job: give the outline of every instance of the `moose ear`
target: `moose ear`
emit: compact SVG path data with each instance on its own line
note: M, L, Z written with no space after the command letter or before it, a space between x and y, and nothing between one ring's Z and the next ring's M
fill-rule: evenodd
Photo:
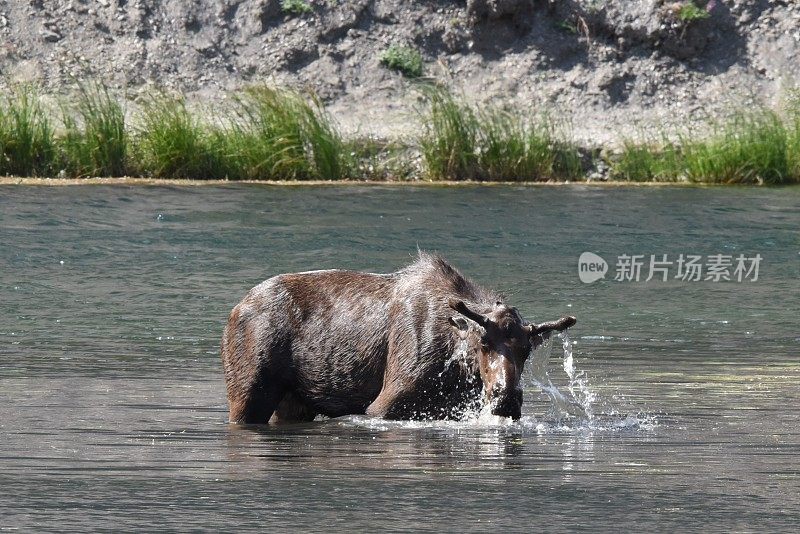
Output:
M534 348L540 345L550 337L553 331L560 332L575 325L576 323L576 318L572 316L565 316L558 320L542 323L538 325L534 324L529 324L524 326L525 331L527 332Z
M449 307L458 312L469 319L474 321L481 326L484 327L491 321L486 316L469 309L463 301L457 299L451 298L448 302Z

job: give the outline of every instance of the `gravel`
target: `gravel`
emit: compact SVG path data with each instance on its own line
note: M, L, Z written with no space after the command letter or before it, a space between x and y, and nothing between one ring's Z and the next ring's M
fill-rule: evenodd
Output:
M153 87L183 91L200 106L215 102L231 90L248 84L266 82L313 89L327 104L346 130L382 135L404 135L419 127L408 119L420 98L411 81L380 66L379 56L391 43L411 46L423 53L427 78L446 83L478 103L517 106L522 112L547 110L571 123L574 136L585 143L607 144L654 125L662 128L683 125L755 100L775 105L800 74L800 2L773 0L699 1L709 17L687 22L680 19L680 2L652 0L469 0L465 1L311 0L312 13L296 16L283 13L280 0L0 0L0 69L4 83L35 82L54 94L71 90L74 77L93 77L123 91L131 99Z

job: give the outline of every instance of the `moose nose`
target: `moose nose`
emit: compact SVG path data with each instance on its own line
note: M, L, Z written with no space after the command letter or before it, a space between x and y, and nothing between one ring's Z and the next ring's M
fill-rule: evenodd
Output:
M521 409L523 397L522 389L517 388L510 390L505 390L497 388L493 388L492 405L492 409L491 413L498 416L507 417L517 420L521 417Z

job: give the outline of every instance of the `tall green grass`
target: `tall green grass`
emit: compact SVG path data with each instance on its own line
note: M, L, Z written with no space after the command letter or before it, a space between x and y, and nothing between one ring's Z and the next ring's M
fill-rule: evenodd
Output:
M344 138L319 100L312 95L266 86L251 87L235 94L209 118L205 109L191 110L183 97L156 93L142 100L130 126L120 99L101 84L83 84L61 108L60 124L35 88L17 85L0 96L0 175L93 177L135 175L163 178L263 180L413 179L506 181L576 179L583 173L580 153L554 121L544 115L526 118L505 109L473 107L440 87L425 87L426 107L421 110L421 134L410 143L370 138ZM620 153L610 158L611 178L634 181L679 181L709 183L764 184L800 183L800 91L790 92L786 105L779 113L763 107L737 113L709 125L701 136L694 130L625 142Z
M215 179L224 179L229 175L229 171L210 132L210 128L189 112L184 97L161 93L148 96L142 103L139 123L134 144L138 158L139 172L158 178Z
M22 176L47 176L52 173L56 151L52 124L40 101L38 92L30 86L16 86L0 100L0 174Z
M788 134L787 139L787 148L789 164L789 170L790 176L793 176L795 182L800 182L800 89L788 92L786 110L786 122Z
M428 178L435 180L466 180L479 178L478 163L479 121L473 109L464 103L455 99L448 91L437 88L431 88L423 91L428 100L429 110L421 112L424 132L418 141L421 151L425 167L424 171Z
M738 184L774 184L795 183L800 181L800 168L798 164L800 144L800 114L795 107L790 109L785 118L771 110L764 108L735 113L721 121L710 124L710 133L700 136L688 130L680 133L676 142L667 141L665 135L662 143L646 142L642 143L626 142L621 153L612 163L612 178L636 181L685 181L703 183Z
M788 132L782 120L771 110L764 109L751 112L736 114L718 126L708 138L699 140L690 138L681 139L682 156L687 178L695 182L726 183L761 183L776 184L791 181L787 148Z
M249 88L235 97L233 106L228 112L223 125L213 131L211 137L228 169L230 179L272 180L306 180L310 179L335 180L346 178L351 168L351 162L341 136L319 100L312 96L307 97L296 92L263 86Z
M486 180L495 181L514 181L534 179L562 179L579 178L581 171L581 162L577 149L562 138L554 122L546 116L535 117L526 124L515 115L507 111L490 109L478 115L482 125L478 161Z
M424 90L429 104L422 117L425 130L419 141L427 178L435 180L473 180L506 181L564 179L578 177L582 168L577 149L561 137L553 121L544 116L525 122L518 115L496 108L477 110L442 88L429 88Z
M679 158L679 148L664 135L661 140L648 139L644 142L637 142L630 140L624 140L623 149L612 165L612 179L642 182L675 182L684 174Z
M104 85L95 83L79 84L76 105L62 105L62 116L64 132L58 143L62 159L63 170L69 175L74 177L97 176L125 176L128 170L128 148L129 142L125 121L125 113L121 104Z

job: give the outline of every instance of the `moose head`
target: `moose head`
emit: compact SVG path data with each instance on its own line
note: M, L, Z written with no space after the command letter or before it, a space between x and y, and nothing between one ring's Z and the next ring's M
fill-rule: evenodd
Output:
M484 398L491 408L491 414L516 419L520 418L523 397L520 380L525 362L532 350L542 344L550 335L552 331L561 331L572 326L576 323L575 317L567 316L555 321L538 324L529 323L520 316L516 308L507 306L499 301L482 314L470 308L462 300L450 299L448 303L451 308L481 328L476 328L460 317L450 317L450 324L455 328L461 338L468 342L468 353L476 355L478 369L483 386Z

